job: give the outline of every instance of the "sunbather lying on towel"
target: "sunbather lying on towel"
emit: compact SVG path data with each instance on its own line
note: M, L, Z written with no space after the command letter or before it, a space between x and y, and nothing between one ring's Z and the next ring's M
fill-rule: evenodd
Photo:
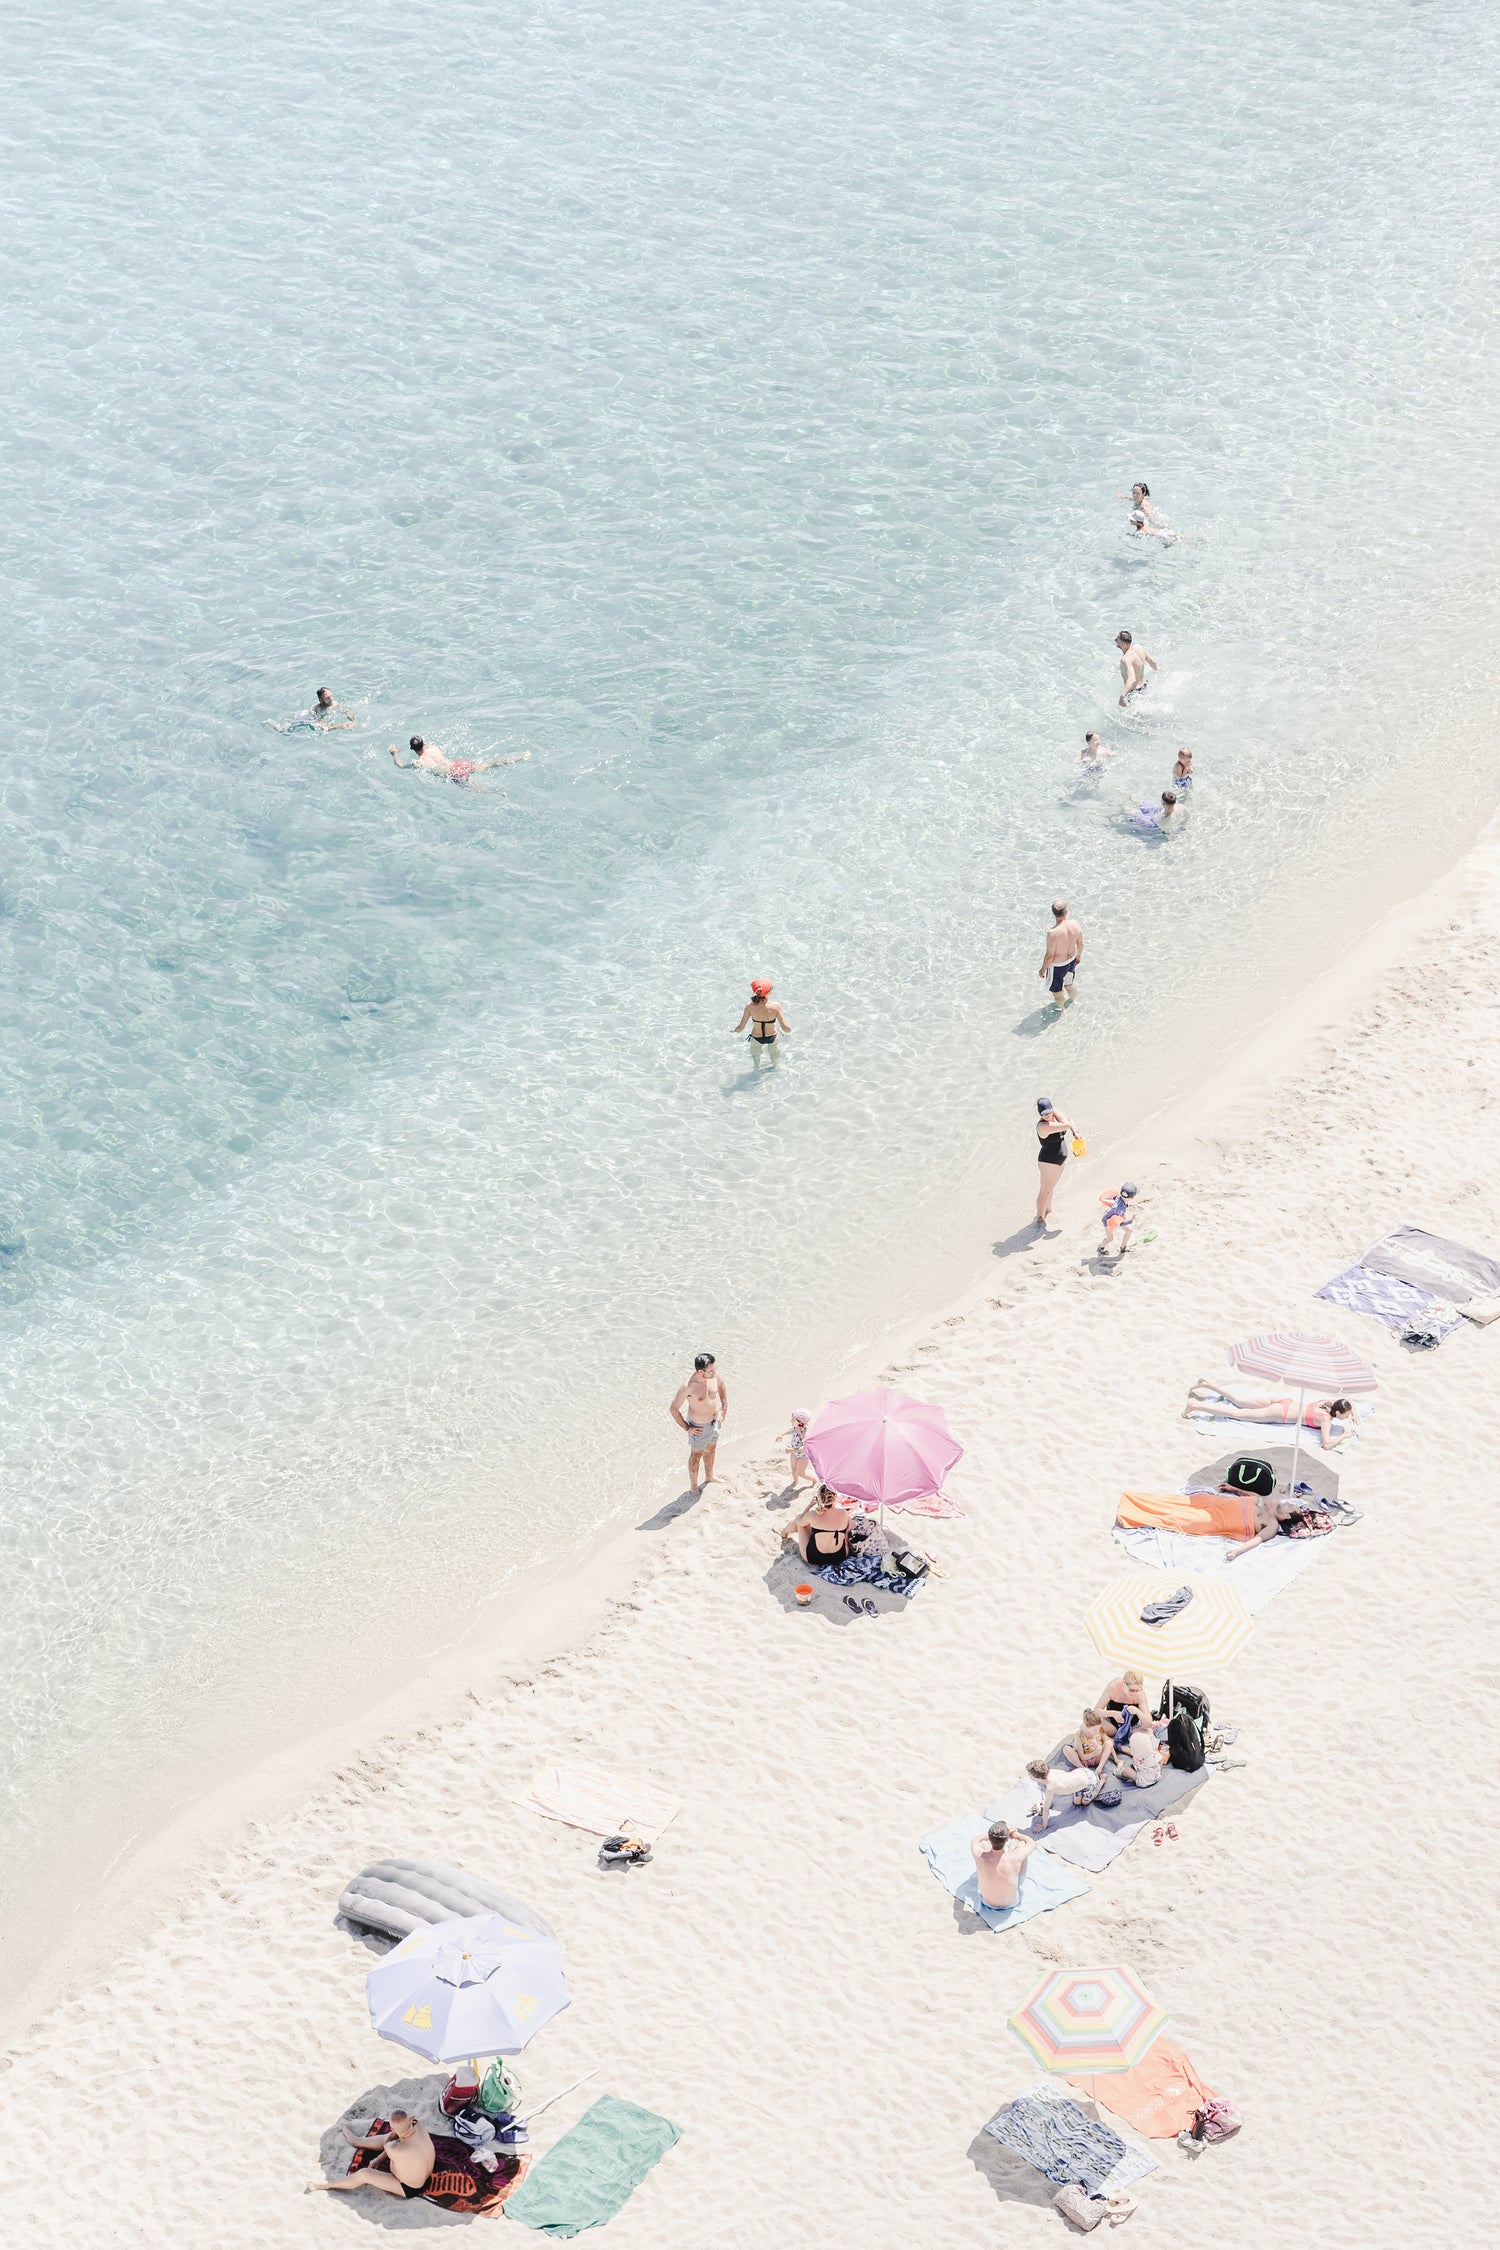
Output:
M1201 1379L1191 1387L1183 1419L1204 1413L1216 1419L1244 1420L1272 1424L1296 1424L1299 1418L1297 1401L1289 1397L1251 1397ZM1300 1417L1307 1428L1318 1430L1323 1450L1330 1450L1346 1441L1355 1428L1352 1403L1348 1398L1333 1398L1307 1403ZM1339 1437L1332 1436L1335 1426L1339 1426Z
M1257 1527L1250 1495L1220 1491L1215 1493L1171 1494L1124 1492L1118 1504L1116 1522L1125 1527L1164 1529L1182 1534L1216 1536L1238 1540L1251 1539Z
M1305 1512L1289 1498L1257 1497L1254 1501L1254 1535L1235 1548L1225 1559L1231 1563L1254 1548L1278 1536L1288 1524L1299 1520Z
M984 1904L997 1909L1004 1909L1017 1904L1020 1884L1026 1862L1035 1846L1032 1840L1024 1838L1002 1821L991 1826L986 1834L972 1839L971 1848L975 1863L979 1895Z

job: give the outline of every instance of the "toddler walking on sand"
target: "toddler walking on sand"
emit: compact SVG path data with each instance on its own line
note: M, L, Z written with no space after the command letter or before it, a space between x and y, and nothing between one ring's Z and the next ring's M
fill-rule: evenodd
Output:
M809 1419L807 1412L795 1409L791 1416L789 1429L781 1435L787 1444L792 1489L795 1494L805 1474L808 1481L814 1481L814 1474L806 1451L806 1435Z

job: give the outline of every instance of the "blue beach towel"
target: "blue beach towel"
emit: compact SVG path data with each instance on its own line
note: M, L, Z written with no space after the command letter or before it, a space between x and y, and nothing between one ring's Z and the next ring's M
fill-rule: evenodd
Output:
M553 2237L566 2238L607 2223L620 2209L646 2174L681 2135L678 2127L651 2111L609 2095L598 2098L575 2126L531 2167L526 2177L503 2206L505 2217Z
M1060 2186L1079 2180L1091 2196L1102 2197L1128 2186L1158 2168L1156 2160L1130 2147L1114 2129L1088 2114L1079 2102L1051 2081L1041 2080L1006 2105L983 2126L983 2131Z
M988 1823L978 1812L957 1818L922 1841L920 1848L937 1880L993 1930L1006 1930L1089 1892L1091 1886L1075 1871L1040 1847L1032 1852L1023 1871L1016 1905L1002 1910L985 1904L979 1897L971 1840L985 1831Z

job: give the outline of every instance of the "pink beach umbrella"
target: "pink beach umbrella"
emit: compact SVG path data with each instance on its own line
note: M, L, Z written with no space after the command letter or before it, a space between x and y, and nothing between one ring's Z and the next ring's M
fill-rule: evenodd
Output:
M941 1409L889 1388L834 1400L816 1416L806 1431L807 1454L817 1476L839 1494L877 1508L906 1506L939 1494L946 1476L963 1454Z
M1351 1396L1378 1388L1378 1379L1370 1365L1339 1340L1318 1334L1302 1332L1276 1332L1247 1339L1230 1347L1230 1360L1246 1372L1298 1390L1298 1418L1294 1439L1291 1486L1295 1488L1306 1399L1309 1392L1328 1397Z

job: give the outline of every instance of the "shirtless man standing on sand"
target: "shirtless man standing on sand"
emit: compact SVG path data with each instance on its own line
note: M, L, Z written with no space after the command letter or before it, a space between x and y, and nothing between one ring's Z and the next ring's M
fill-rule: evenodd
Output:
M1123 630L1116 637L1116 646L1121 652L1121 671L1123 691L1119 699L1120 708L1125 708L1132 697L1142 692L1146 684L1145 666L1156 672L1158 668L1155 658L1134 643L1130 632Z
M679 1388L670 1408L673 1419L688 1433L690 1490L698 1492L700 1468L704 1487L713 1480L717 1444L727 1413L727 1390L718 1372L713 1354L699 1353L695 1358L693 1375Z
M390 2171L367 2166L336 2179L318 2178L307 2183L307 2190L354 2191L366 2188L411 2199L420 2196L435 2168L436 2153L429 2131L416 2119L400 2109L391 2111L390 2132L359 2137L343 2126L343 2136L352 2148L385 2154Z
M983 1903L998 1910L1012 1907L1017 1903L1020 1883L1026 1862L1035 1846L1033 1840L1024 1838L1003 1822L997 1822L982 1836L972 1839L971 1848L975 1864L979 1894Z
M1081 926L1070 916L1066 901L1054 901L1051 908L1055 922L1046 935L1043 963L1039 971L1039 978L1050 981L1049 987L1056 1011L1060 1014L1073 998L1072 983L1077 968L1080 964L1085 943Z

